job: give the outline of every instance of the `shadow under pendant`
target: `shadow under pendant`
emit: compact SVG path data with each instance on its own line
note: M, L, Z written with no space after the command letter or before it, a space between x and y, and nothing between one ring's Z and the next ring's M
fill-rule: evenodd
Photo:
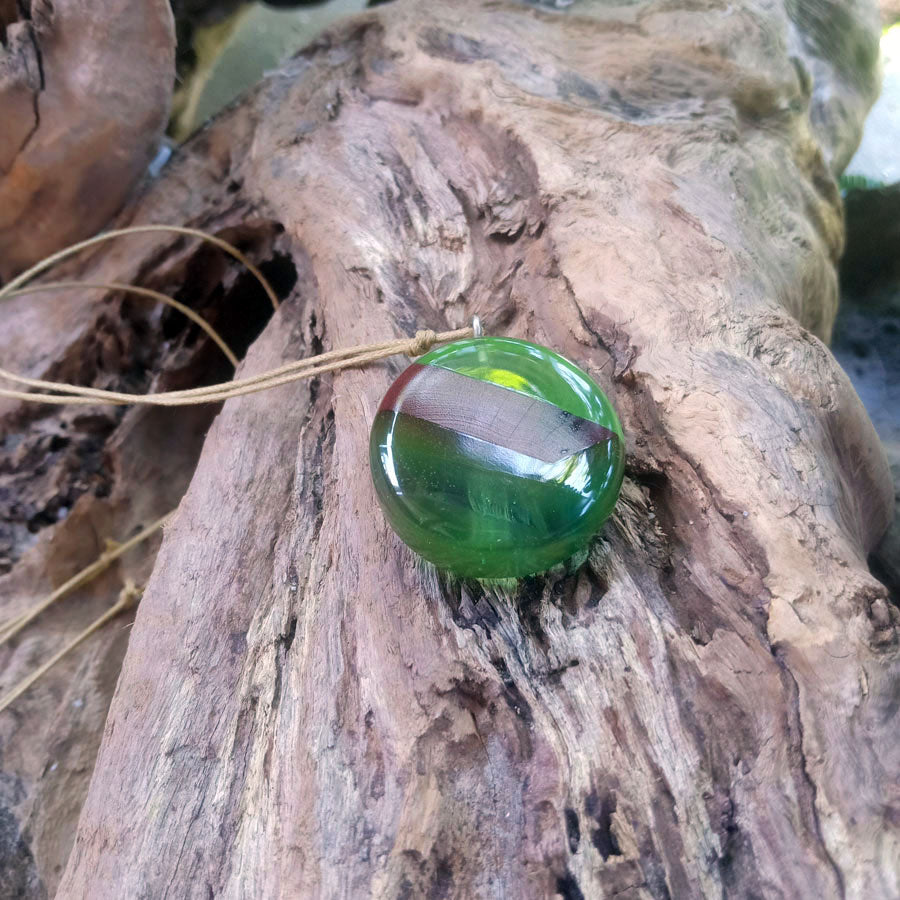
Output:
M450 343L423 356L396 379L383 399L374 420L370 440L370 464L377 497L392 528L408 546L435 565L459 576L489 578L519 577L544 571L584 548L612 512L620 490L624 467L624 440L619 420L604 393L582 370L550 349L521 340L498 337L482 337Z

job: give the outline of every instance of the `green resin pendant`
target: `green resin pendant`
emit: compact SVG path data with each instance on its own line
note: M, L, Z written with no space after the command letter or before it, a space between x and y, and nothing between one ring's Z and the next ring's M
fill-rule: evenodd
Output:
M581 369L545 347L509 338L481 337L452 343L428 353L404 371L387 392L374 419L370 441L370 463L377 496L391 526L413 550L439 567L461 576L496 578L522 576L544 571L585 547L612 511L620 490L624 466L624 440L619 420L603 392Z

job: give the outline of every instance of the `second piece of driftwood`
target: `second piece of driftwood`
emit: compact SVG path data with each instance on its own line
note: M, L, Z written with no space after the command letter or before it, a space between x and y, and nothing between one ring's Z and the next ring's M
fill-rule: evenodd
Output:
M169 110L174 76L174 28L168 0L34 0L0 5L0 74L0 279L5 280L50 253L101 228L117 212L158 151Z

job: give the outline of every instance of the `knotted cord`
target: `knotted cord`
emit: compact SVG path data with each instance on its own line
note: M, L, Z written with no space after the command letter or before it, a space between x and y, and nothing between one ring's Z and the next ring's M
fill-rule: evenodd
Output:
M37 390L26 391L0 387L0 396L21 401L46 404L178 406L217 402L266 390L295 381L351 367L358 367L395 355L421 356L436 344L481 335L480 321L475 317L471 326L438 333L431 330L419 331L412 337L334 350L292 362L266 372L200 388L142 394L131 394L25 377L0 368L0 379ZM0 301L32 292L92 289L128 293L168 305L180 311L207 333L235 367L238 363L237 357L211 325L189 307L157 291L117 282L91 282L63 281L42 283L29 287L29 282L55 264L85 249L110 239L143 232L170 232L199 238L220 248L245 265L261 284L276 310L279 306L277 296L263 274L236 247L221 239L196 229L162 225L144 225L109 231L61 250L22 273L0 289ZM99 557L30 609L0 625L0 646L18 634L43 612L101 574L120 556L147 540L175 514L171 511L123 543L109 541L106 549ZM128 582L114 605L92 623L64 648L15 686L0 702L0 711L4 710L68 653L112 618L135 605L142 591Z

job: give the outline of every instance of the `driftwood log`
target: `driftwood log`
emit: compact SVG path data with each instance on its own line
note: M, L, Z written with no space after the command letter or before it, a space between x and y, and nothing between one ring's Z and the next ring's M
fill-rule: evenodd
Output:
M869 7L757 3L577 3L562 12L509 1L396 2L354 19L296 57L186 146L122 221L192 223L235 241L272 277L285 300L274 317L248 276L216 253L155 235L129 239L68 268L72 277L131 279L188 300L246 354L244 375L326 349L463 324L477 313L489 330L546 343L584 366L617 403L628 438L629 469L618 511L581 565L499 587L440 576L400 545L376 510L366 462L367 425L402 359L196 410L71 412L6 404L4 612L15 613L95 557L105 537L124 537L183 499L160 547L137 552L1 651L4 690L114 600L124 577L150 580L130 632L114 623L0 716L4 776L0 857L21 894L67 897L896 897L900 891L900 760L895 713L900 674L897 610L865 563L891 516L892 494L885 458L859 400L825 346L835 311L842 219L834 176L851 153L874 88L875 33ZM184 386L223 377L218 355L182 318L118 297L13 300L4 310L3 359L11 369L136 390Z
M116 213L157 152L169 110L175 61L174 24L167 0L0 0L0 279L4 279L72 241L91 235Z

